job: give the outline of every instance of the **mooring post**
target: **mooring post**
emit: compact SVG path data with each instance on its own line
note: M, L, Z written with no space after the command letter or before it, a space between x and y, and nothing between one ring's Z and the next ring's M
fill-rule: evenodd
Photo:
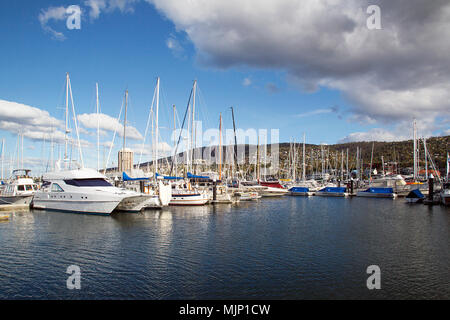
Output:
M216 201L217 187L217 183L215 178L213 181L213 201Z
M144 193L145 190L144 185L144 181L140 181L140 192L143 193Z

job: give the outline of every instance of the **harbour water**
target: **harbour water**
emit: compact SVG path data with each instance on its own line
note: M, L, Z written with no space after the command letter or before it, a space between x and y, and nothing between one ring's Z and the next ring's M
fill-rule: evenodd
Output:
M450 299L450 209L441 206L407 205L404 199L323 198L283 197L233 205L170 208L135 214L116 213L109 217L44 211L14 212L8 222L0 223L0 299L290 299L419 299ZM78 265L81 271L81 290L70 290L66 288L67 268L71 265ZM378 265L381 270L381 290L368 290L366 268L371 265Z

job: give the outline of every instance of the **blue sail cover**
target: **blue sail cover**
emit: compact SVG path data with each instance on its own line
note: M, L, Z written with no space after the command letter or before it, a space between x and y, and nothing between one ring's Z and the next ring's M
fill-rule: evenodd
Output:
M309 192L309 188L305 187L293 187L288 190L289 191L295 193L304 193Z
M210 179L210 177L206 176L200 176L194 175L189 172L187 174L187 178L192 179Z
M330 192L341 193L345 193L346 191L346 187L326 187L322 189L318 192Z
M182 180L183 178L184 177L168 176L163 176L157 173L156 172L156 177L163 177L164 180Z
M138 181L149 180L151 179L146 177L138 178L132 178L127 175L124 171L122 175L123 181Z
M425 198L425 197L419 189L415 189L415 190L410 191L408 195L407 194L407 198L416 198L421 199Z
M393 188L375 188L371 187L364 191L364 192L371 193L385 194L389 194L394 193Z

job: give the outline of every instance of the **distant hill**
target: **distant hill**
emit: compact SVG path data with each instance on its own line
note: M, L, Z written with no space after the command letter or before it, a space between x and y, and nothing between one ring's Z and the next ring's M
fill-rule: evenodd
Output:
M341 154L344 153L344 159L346 159L347 148L349 153L349 167L354 169L356 162L356 158L357 146L361 151L361 156L365 169L370 164L372 145L374 150L372 168L382 169L382 155L384 160L385 164L389 162L398 162L398 168L405 168L413 166L413 141L411 140L395 142L357 142L328 145L320 145L306 144L306 162L310 167L311 163L311 149L313 157L312 163L317 167L320 165L322 154L321 149L323 149L324 157L329 159L331 167L335 168L340 165ZM447 152L450 152L450 136L444 136L442 137L431 137L426 140L427 149L438 169L445 170ZM289 157L290 143L279 143L280 163L282 167L287 167ZM300 143L296 143L298 166L300 166L303 145ZM420 165L424 167L424 150L422 140L419 144L420 156ZM205 147L196 149L196 154L201 154L205 149ZM246 153L246 160L248 160L249 145L245 145ZM162 163L172 162L169 156L167 159L163 159ZM142 163L141 167L151 166L152 162L148 163ZM339 158L336 161L336 152ZM226 145L223 148L225 154ZM269 152L271 147L267 147Z

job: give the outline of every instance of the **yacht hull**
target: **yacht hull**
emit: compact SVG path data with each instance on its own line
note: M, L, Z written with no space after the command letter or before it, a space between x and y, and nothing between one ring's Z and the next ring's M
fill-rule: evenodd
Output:
M209 200L208 198L200 194L188 194L184 195L172 195L172 198L169 204L171 206L201 206L206 204Z
M348 193L342 192L316 192L315 195L316 196L334 197L347 197L348 195Z
M38 209L63 211L80 213L104 214L109 215L114 211L121 201L117 200L112 201L86 200L77 201L77 200L72 201L68 200L62 201L47 199L38 199L35 198L32 203L33 208Z
M382 194L384 193L371 193L363 191L361 192L357 192L357 196L359 197L376 198L390 198L392 199L396 197L396 194L392 193Z
M27 195L29 196L4 196L0 197L0 205L18 205L29 206L31 202L33 197L32 195Z

